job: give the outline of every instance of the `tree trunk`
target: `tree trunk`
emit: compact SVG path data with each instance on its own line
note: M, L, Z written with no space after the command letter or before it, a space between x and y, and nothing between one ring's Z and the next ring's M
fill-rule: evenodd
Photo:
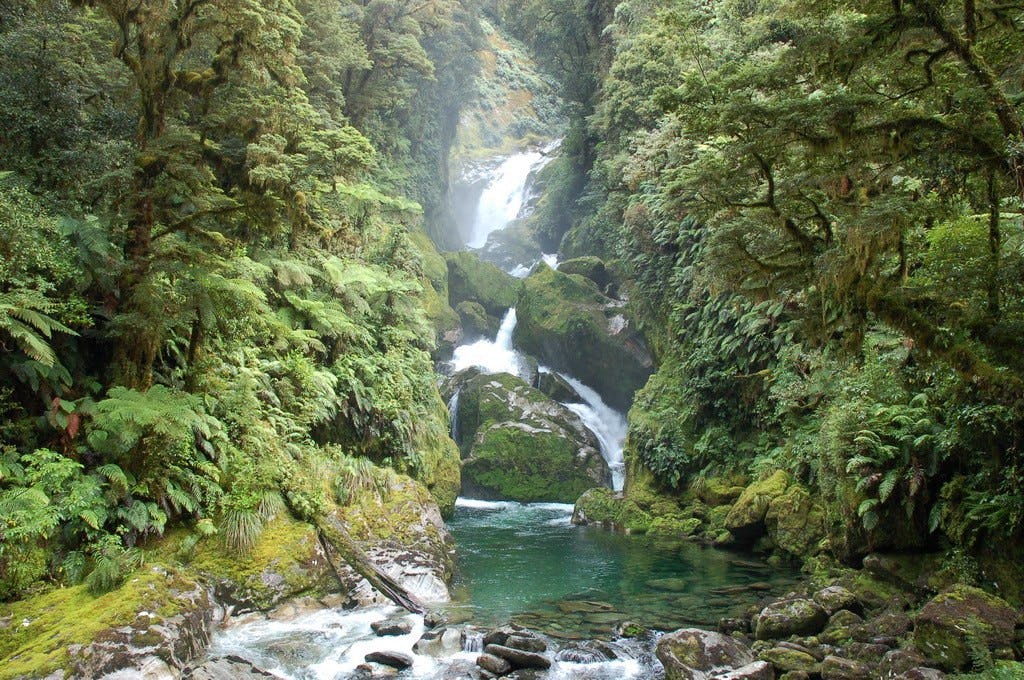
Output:
M335 550L342 559L381 593L401 607L413 613L425 614L428 608L414 595L377 567L356 543L337 516L333 514L319 516L315 521L321 541ZM333 560L328 550L329 559L335 572L340 575L342 567Z

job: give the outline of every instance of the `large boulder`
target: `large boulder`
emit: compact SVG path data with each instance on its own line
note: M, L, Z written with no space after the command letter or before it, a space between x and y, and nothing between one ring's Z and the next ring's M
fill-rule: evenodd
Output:
M762 609L756 620L755 637L759 640L782 639L794 635L814 635L822 631L830 619L824 609L812 600L801 598L792 598L771 603Z
M594 282L602 292L613 296L619 287L618 279L614 272L608 268L600 258L593 256L584 256L567 260L559 264L558 269L561 273L580 275Z
M448 267L448 286L449 302L456 310L459 304L466 301L478 303L489 316L500 319L509 308L515 306L521 284L519 280L503 271L493 264L480 259L475 253L465 251L445 254Z
M800 484L792 483L781 495L771 498L764 519L767 532L778 547L796 556L807 556L815 552L818 545L825 536L824 513L820 503L814 498L809 490Z
M969 668L975 656L987 656L990 652L1009 648L1014 640L1014 631L1020 617L1019 613L1002 599L971 586L956 585L938 595L928 602L915 617L913 639L915 646L927 656L937 662L946 670L955 671Z
M777 470L768 477L750 484L742 493L729 511L724 523L726 527L739 541L751 541L764 534L766 529L765 522L772 503L784 495L792 482L789 474L781 470Z
M608 404L621 410L628 409L637 390L644 385L652 372L653 361L641 336L623 314L622 304L604 296L593 282L581 276L564 274L542 264L525 281L516 306L518 321L514 336L517 347L537 357L546 365L572 375L598 392Z
M461 384L455 417L458 424L458 442L462 451L462 492L473 497L527 502L536 501L573 502L587 489L610 484L610 470L600 452L599 443L574 412L551 399L519 378L509 374L484 374L474 373L467 381L456 375Z
M656 648L656 655L664 667L666 680L702 680L711 672L745 667L755 662L754 656L748 647L734 638L719 633L693 628L687 628L668 633L659 639Z

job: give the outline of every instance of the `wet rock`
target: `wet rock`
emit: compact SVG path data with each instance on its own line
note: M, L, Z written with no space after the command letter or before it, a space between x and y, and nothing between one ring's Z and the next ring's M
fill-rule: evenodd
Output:
M893 649L884 654L879 665L879 672L881 677L886 678L894 678L916 667L925 666L927 661L923 654L914 649Z
M487 653L478 656L476 661L477 665L487 671L499 677L505 675L511 671L512 666L507 660L491 654Z
M828 621L828 615L819 605L811 600L799 598L793 598L772 603L765 607L758 615L755 628L755 637L760 640L785 638L791 635L813 635L821 631Z
M721 618L717 628L718 632L728 635L734 633L749 634L751 627L750 620L745 618Z
M462 325L463 333L462 342L472 342L478 339L494 337L500 326L500 320L493 316L489 316L483 306L474 301L466 300L455 305L455 310L458 315Z
M430 629L445 626L448 622L448 617L443 612L436 610L431 610L426 613L424 617L424 624L426 628Z
M872 675L871 668L866 664L856 661L839 657L834 655L830 655L825 658L821 665L821 674L823 680L872 680Z
M485 648L485 654L489 654L503 659L509 662L513 668L520 669L534 669L545 670L551 667L551 660L543 655L536 653L524 651L501 645L493 644L488 644Z
M401 670L411 667L414 661L412 656L401 652L384 650L386 651L377 651L367 654L364 658L366 662L380 664Z
M843 654L844 657L860 661L873 662L877 662L891 649L888 645L866 642L852 642L844 647Z
M357 666L350 680L389 680L398 676L399 669L393 667L388 665L376 663L368 663Z
M596 438L573 411L551 399L515 375L502 373L490 375L474 375L462 384L457 407L458 441L462 455L462 492L477 498L505 499L526 502L540 501L575 502L587 489L609 485L612 476ZM461 373L452 379L460 380Z
M579 394L566 380L556 373L548 371L542 371L537 374L536 387L547 396L556 401L562 403L584 403L585 401Z
M804 671L813 674L818 673L820 669L819 661L808 653L787 647L774 647L758 654L760 659L769 663L779 672Z
M257 667L250 662L238 656L228 656L207 660L202 664L186 670L182 676L186 680L264 680L268 678L274 678L279 677Z
M863 625L864 621L862 617L848 610L840 610L831 616L825 629L819 636L820 640L827 644L840 644L852 640L858 633Z
M810 643L806 645L788 641L780 641L774 646L781 648L789 649L803 653L811 656L818 661L822 661L826 655L820 648Z
M448 268L448 282L449 302L456 309L461 302L467 301L477 303L489 316L500 317L511 307L515 306L521 282L492 264L482 260L474 253L467 251L445 253Z
M412 622L404 618L393 618L371 623L371 629L379 636L400 636L409 634L413 626Z
M913 639L915 646L928 657L937 661L942 668L955 671L969 667L973 656L1010 646L1013 642L1014 630L1019 618L1018 612L1001 599L971 586L957 585L931 599L915 617Z
M749 649L737 640L722 634L693 628L679 630L666 634L659 639L656 648L656 655L664 667L667 680L696 680L703 677L706 671L721 668L739 668L755 662L755 658Z
M854 594L847 589L841 586L833 585L815 592L812 599L827 612L830 616L841 610L848 610L854 612L862 611L862 607Z
M584 664L590 664L606 662L618 658L616 652L608 644L598 641L585 641L559 650L554 658L559 661Z
M428 656L439 657L447 656L461 651L464 647L463 637L464 633L454 628L437 628L425 632L413 647L415 653Z
M767 532L777 547L793 555L803 556L815 553L818 544L824 536L824 511L820 502L805 486L792 482L783 493L771 499L764 517Z
M508 637L504 644L508 647L528 652L543 652L547 651L547 644L539 637L516 634Z

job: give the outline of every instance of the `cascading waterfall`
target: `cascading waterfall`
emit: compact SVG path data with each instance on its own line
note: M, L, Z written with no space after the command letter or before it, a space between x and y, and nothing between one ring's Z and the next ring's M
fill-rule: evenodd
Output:
M529 180L551 160L551 152L558 146L556 142L540 150L520 152L508 157L492 172L490 181L480 197L475 216L471 236L466 245L473 250L484 247L490 234L504 228L520 216L528 197Z
M467 345L461 345L455 349L451 363L452 369L456 372L469 368L475 367L486 373L508 373L522 377L524 373L522 357L512 346L512 337L517 321L515 308L510 308L504 317L494 341L483 339Z
M568 402L563 404L579 416L586 427L593 432L599 441L601 452L611 470L613 490L621 491L624 485L624 465L623 450L628 426L624 415L607 405L596 391L574 378L565 374L557 374L568 383L579 395L584 400L583 404Z
M465 636L463 651L468 653L479 654L483 652L484 648L484 635L482 632L470 631L466 631Z
M450 416L450 435L453 440L458 440L458 404L459 402L460 390L456 390L448 404L448 409Z

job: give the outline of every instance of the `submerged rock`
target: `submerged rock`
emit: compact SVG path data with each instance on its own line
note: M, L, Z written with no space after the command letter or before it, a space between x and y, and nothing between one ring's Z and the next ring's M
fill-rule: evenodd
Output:
M393 619L388 619L371 623L371 629L379 636L398 636L410 634L413 626L411 621L403 618L395 618Z
M454 376L452 381L461 385L456 413L460 446L463 454L462 473L463 493L474 497L528 502L533 501L573 502L587 489L610 484L611 473L600 451L599 443L575 413L551 399L519 378L509 374L483 374L474 371Z

